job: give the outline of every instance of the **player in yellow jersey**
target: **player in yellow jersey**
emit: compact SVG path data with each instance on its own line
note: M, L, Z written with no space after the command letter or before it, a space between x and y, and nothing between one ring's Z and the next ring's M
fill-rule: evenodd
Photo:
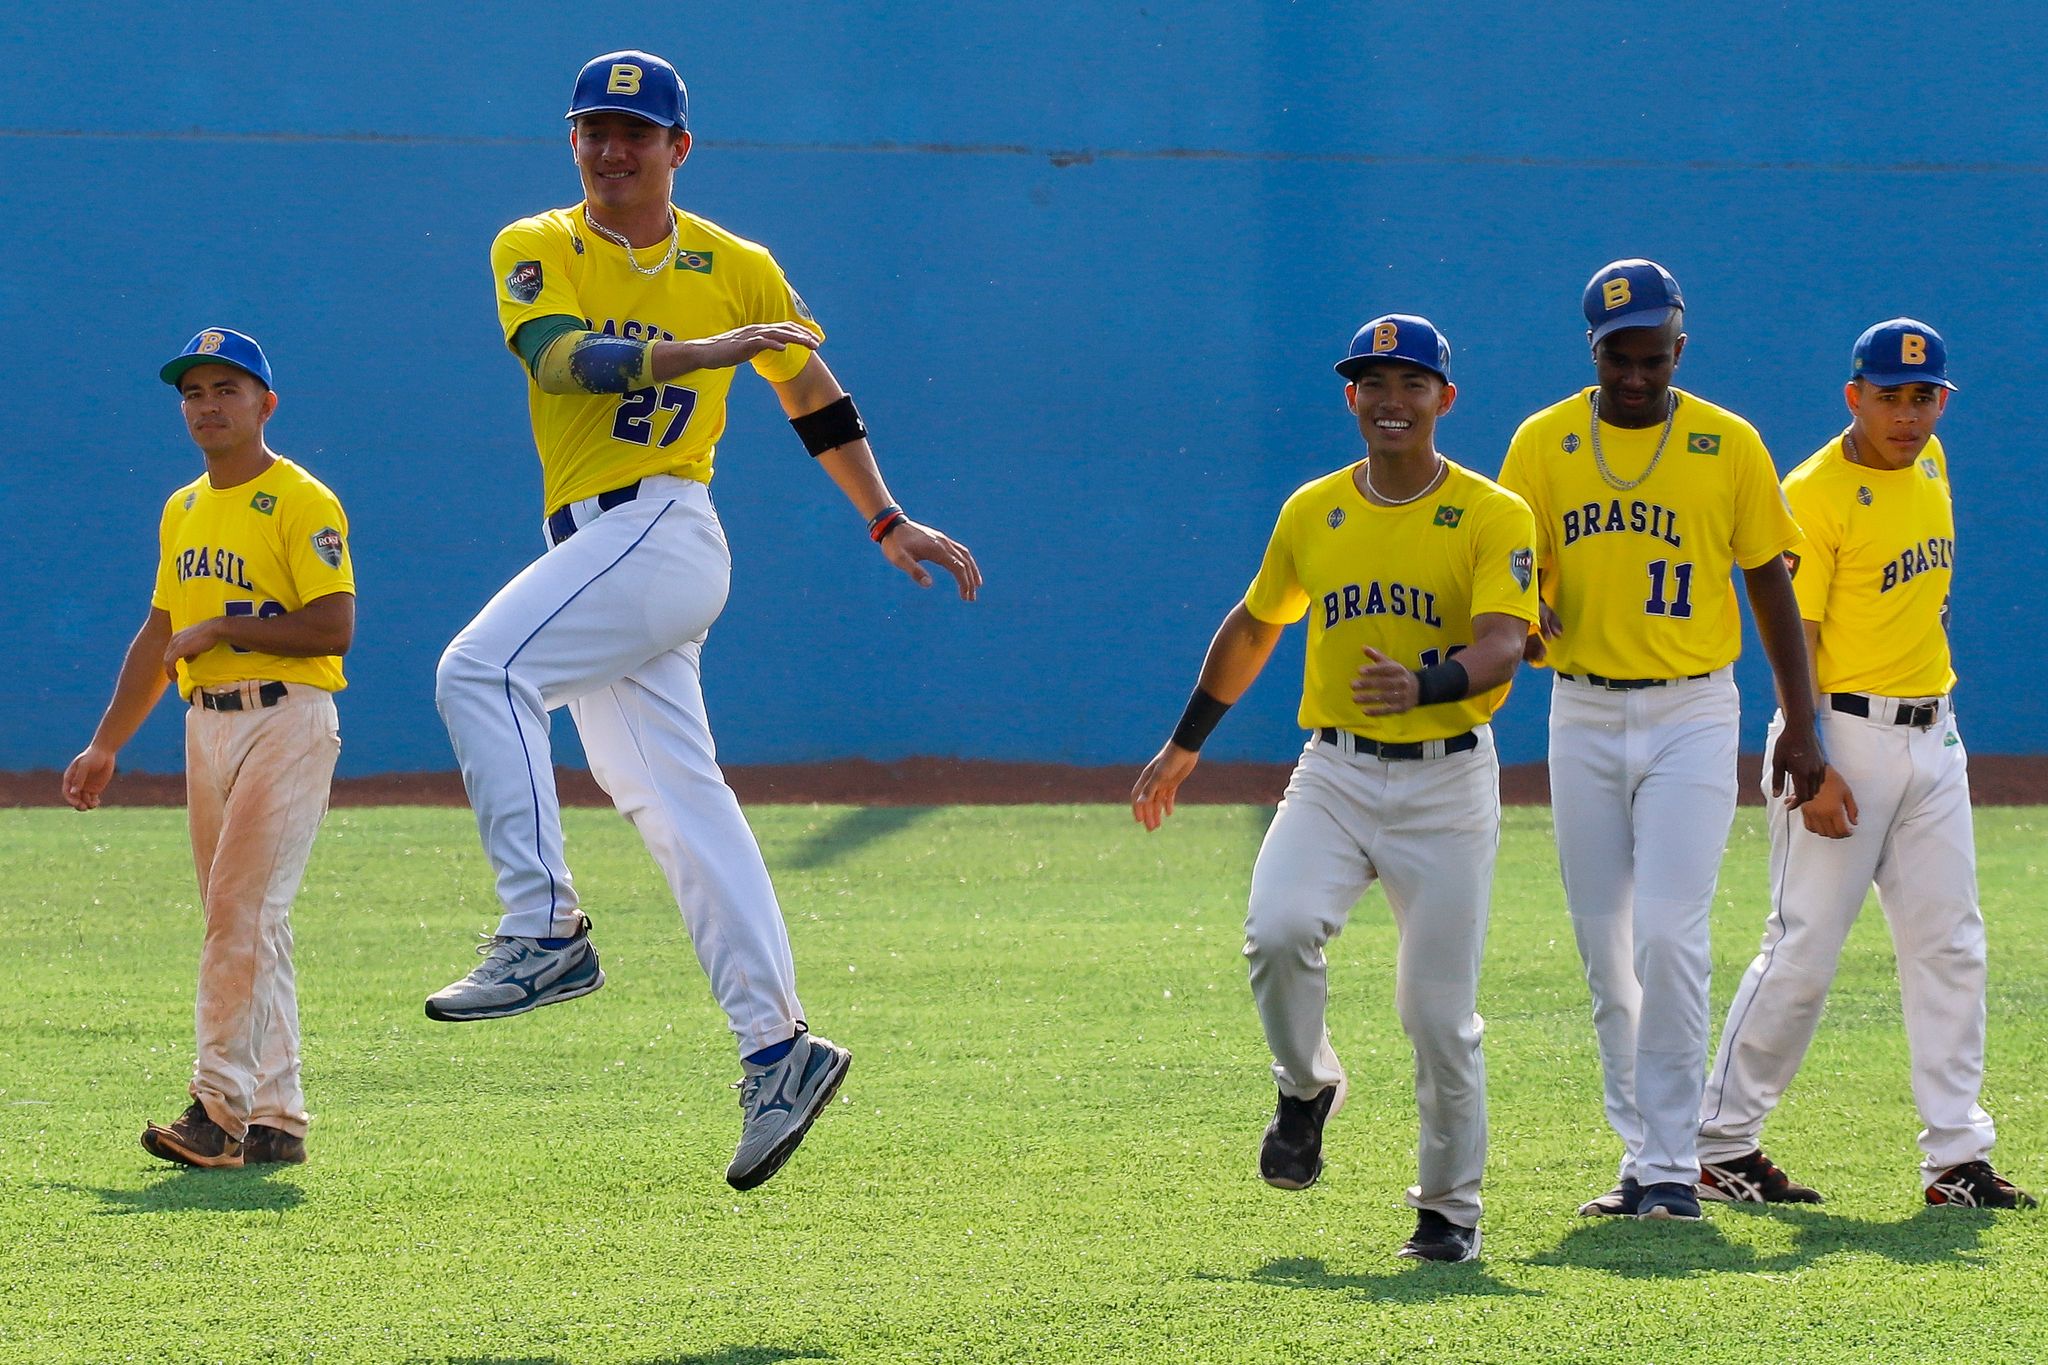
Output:
M1368 457L1300 487L1284 504L1256 578L1216 632L1182 722L1133 787L1133 815L1152 830L1168 815L1209 731L1258 676L1287 623L1310 619L1300 724L1311 733L1254 867L1244 950L1280 1093L1259 1157L1262 1178L1280 1188L1303 1189L1319 1177L1324 1123L1342 1107L1347 1081L1327 1031L1325 947L1375 880L1383 884L1400 935L1395 1001L1415 1054L1420 1133L1418 1183L1407 1192L1418 1225L1399 1255L1440 1262L1477 1257L1487 1122L1477 982L1499 832L1498 765L1488 720L1504 699L1535 613L1531 514L1519 498L1436 452L1435 425L1454 403L1449 344L1425 318L1393 314L1366 323L1337 367Z
M1922 1186L1927 1203L1997 1208L2033 1207L2035 1201L1988 1165L1996 1129L1980 1102L1985 1050L1986 934L1977 899L1967 762L1949 697L1955 681L1946 629L1956 540L1947 459L1934 430L1952 391L1943 337L1923 321L1896 317L1868 328L1855 343L1846 394L1851 424L1784 479L1784 490L1804 535L1789 557L1807 637L1829 766L1818 796L1796 812L1774 800L1770 819L1772 908L1760 950L1737 989L1703 1099L1699 1142L1702 1195L1735 1202L1820 1202L1819 1193L1788 1178L1760 1149L1761 1126L1793 1079L1810 1044L1845 940L1873 883L1894 939L1920 1132Z
M699 652L726 599L731 560L707 490L734 367L749 362L774 388L800 439L859 512L884 557L925 587L936 563L972 601L982 579L968 549L909 518L890 500L853 401L815 351L824 334L767 250L672 204L674 174L691 151L685 87L670 63L642 51L596 57L577 76L568 117L584 201L508 225L491 248L504 339L529 372L529 403L544 482L547 552L504 588L448 647L438 669L437 692L505 911L477 969L427 1000L428 1016L449 1021L502 1017L593 992L604 980L564 858L548 738L548 710L569 705L595 776L661 865L743 1057L743 1134L726 1178L739 1189L759 1185L781 1167L843 1079L851 1054L807 1031L783 919L757 845L717 764L700 685Z
M263 428L277 407L269 362L254 339L228 328L207 328L159 372L180 393L187 430L204 455L206 473L170 496L161 518L158 565L149 614L127 651L110 703L88 747L73 759L62 778L63 797L78 810L95 809L114 774L116 759L174 678L184 700L188 819L205 917L195 1013L197 1053L187 1110L173 1123L147 1126L141 1144L155 1156L197 1168L305 1161L308 1117L302 1087L290 910L325 810L340 743L333 693L345 686L340 660L354 637L355 601L347 522L335 496L301 467L268 449Z
M1782 557L1798 537L1766 448L1748 421L1670 385L1685 344L1682 297L1672 276L1655 262L1624 259L1597 272L1583 296L1598 384L1529 417L1514 435L1500 481L1526 497L1534 514L1548 661L1556 671L1550 722L1550 784L1562 877L1591 996L1603 1070L1606 1115L1625 1146L1617 1188L1581 1207L1582 1214L1698 1219L1696 1118L1708 1039L1709 911L1735 803L1739 702L1731 668L1742 643L1732 573L1739 568L1787 713L1769 762L1774 791L1790 781L1792 807L1811 797L1821 772L1797 606Z

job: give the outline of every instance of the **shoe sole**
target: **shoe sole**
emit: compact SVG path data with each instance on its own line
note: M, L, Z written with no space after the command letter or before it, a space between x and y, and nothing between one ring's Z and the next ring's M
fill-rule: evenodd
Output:
M178 1143L174 1135L164 1128L152 1124L143 1131L140 1142L145 1151L155 1157L189 1167L205 1169L239 1169L245 1164L243 1156L239 1151L230 1156L209 1156L189 1150Z
M1304 1181L1297 1181L1287 1177L1270 1175L1261 1169L1260 1178L1271 1187L1296 1191L1308 1189L1316 1184L1322 1172L1322 1165L1319 1161L1317 1170Z
M736 1177L729 1170L726 1179L735 1190L745 1191L756 1188L774 1176L787 1162L817 1119L830 1104L849 1070L852 1058L850 1050L834 1047L836 1065L826 1078L809 1108L774 1147L750 1170Z
M1684 1214L1673 1211L1660 1205L1639 1211L1636 1216L1639 1221L1702 1221L1701 1214Z
M594 993L605 984L605 977L601 967L590 982L565 990L552 990L511 1006L468 1011L449 1010L437 1006L431 997L425 1003L425 1013L428 1018L441 1022L467 1022L516 1016L548 1005L564 1002Z

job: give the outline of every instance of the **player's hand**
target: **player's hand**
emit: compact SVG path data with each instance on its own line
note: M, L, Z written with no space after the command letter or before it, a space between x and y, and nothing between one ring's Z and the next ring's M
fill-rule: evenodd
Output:
M1525 638L1522 649L1522 658L1524 662L1533 666L1542 663L1547 656L1547 646L1539 629L1530 632Z
M1800 809L1807 831L1833 840L1850 837L1860 816L1852 790L1833 766L1827 766L1821 784L1815 796Z
M1134 819L1143 824L1148 831L1156 831L1166 816L1173 813L1178 788L1196 767L1200 755L1169 741L1142 771L1133 789L1131 800Z
M195 658L222 643L222 632L228 618L215 617L197 623L177 632L167 642L163 661L166 674L174 683L177 679L177 666L180 661Z
M1797 729L1788 724L1781 733L1772 751L1772 781L1770 790L1773 797L1785 795L1788 809L1797 810L1813 799L1823 783L1826 767L1816 732L1810 724Z
M1539 603L1539 633L1544 640L1559 638L1564 633L1561 619L1548 602Z
M1368 645L1363 651L1368 663L1361 665L1352 683L1351 694L1365 716L1379 716L1399 714L1415 708L1419 699L1419 682L1414 672Z
M745 326L709 337L685 343L691 350L692 369L710 370L734 368L751 360L765 351L784 351L792 345L815 351L820 343L815 333L794 321Z
M934 582L932 574L923 567L924 561L935 565L953 575L961 600L974 601L983 582L981 572L970 550L934 528L906 519L888 533L880 543L881 549L890 562L910 576L920 587L929 588Z
M61 789L64 799L77 810L87 811L99 807L101 795L109 784L115 772L115 756L111 751L95 746L89 746L72 760L62 777Z

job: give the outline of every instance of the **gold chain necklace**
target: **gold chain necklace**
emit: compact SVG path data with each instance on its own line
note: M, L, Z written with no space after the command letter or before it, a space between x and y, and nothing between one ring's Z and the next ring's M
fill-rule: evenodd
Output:
M1598 471L1605 482L1617 491L1626 492L1635 489L1648 479L1658 465L1671 433L1678 401L1675 393L1668 395L1667 413L1661 434L1651 460L1641 475L1633 480L1622 480L1612 472L1605 461L1600 434L1600 391L1596 388L1591 397L1591 440L1594 458Z
M672 213L669 235L662 244L662 256L651 268L641 265L630 242L623 234L619 234L599 223L591 216L586 207L586 221L592 230L622 248L628 257L629 266L638 274L651 277L660 275L669 266L669 252L678 239L678 226Z

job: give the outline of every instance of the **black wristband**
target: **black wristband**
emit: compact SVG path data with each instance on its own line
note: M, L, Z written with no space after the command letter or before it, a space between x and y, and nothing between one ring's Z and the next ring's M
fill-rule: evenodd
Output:
M1230 708L1230 703L1221 702L1198 686L1191 695L1183 714L1172 735L1172 743L1192 752L1199 751L1206 739Z
M1418 707L1462 700L1468 696L1470 688L1469 676L1462 662L1453 658L1416 671L1418 687Z
M813 412L790 419L790 423L811 455L817 457L829 451L867 437L868 433L850 394L842 397Z

